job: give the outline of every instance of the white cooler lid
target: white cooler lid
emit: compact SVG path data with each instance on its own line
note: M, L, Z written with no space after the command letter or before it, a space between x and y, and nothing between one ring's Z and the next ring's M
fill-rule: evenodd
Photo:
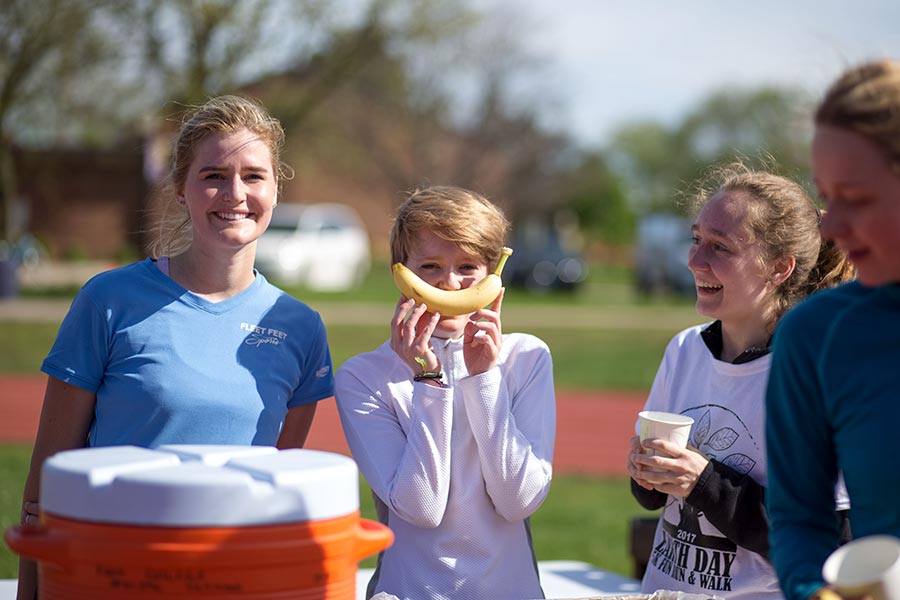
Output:
M275 447L245 446L170 445L153 450L132 446L118 446L64 451L49 458L42 469L40 501L42 510L57 516L78 520L122 524L165 526L220 526L255 525L322 520L347 515L359 509L359 487L357 466L351 458L330 452L296 449L278 451Z

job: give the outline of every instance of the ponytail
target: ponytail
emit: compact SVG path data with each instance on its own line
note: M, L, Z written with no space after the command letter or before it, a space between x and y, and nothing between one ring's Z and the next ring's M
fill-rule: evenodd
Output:
M832 241L823 239L821 243L818 258L807 279L807 295L818 290L836 286L854 279L856 275L855 268L842 250Z

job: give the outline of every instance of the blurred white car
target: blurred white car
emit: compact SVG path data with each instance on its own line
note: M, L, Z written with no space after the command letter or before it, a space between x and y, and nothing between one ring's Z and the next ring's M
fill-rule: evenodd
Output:
M346 205L334 203L304 204L279 204L274 210L268 230L257 240L256 267L263 274L277 282L300 286L319 291L346 291L360 284L370 269L370 244L366 229L355 210Z

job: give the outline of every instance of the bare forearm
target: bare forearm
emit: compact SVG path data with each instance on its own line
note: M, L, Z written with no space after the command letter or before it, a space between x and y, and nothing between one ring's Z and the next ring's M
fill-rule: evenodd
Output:
M22 524L36 523L39 519L40 475L41 469L46 459L59 451L83 447L86 443L89 429L93 418L96 395L92 392L71 385L53 377L49 377L46 390L37 435L32 454L29 470L24 487L21 520ZM32 561L22 559L19 565L19 576L17 594L17 600L33 600L36 596L37 574L36 564Z
M290 409L287 413L283 427L276 444L279 449L296 448L302 448L305 444L312 424L316 409L318 403L312 403ZM334 401L333 397L329 397L323 401Z

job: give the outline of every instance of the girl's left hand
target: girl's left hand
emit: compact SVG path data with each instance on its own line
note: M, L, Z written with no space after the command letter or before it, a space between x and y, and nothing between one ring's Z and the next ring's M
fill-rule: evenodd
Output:
M483 373L493 368L496 364L502 342L502 334L500 314L505 289L504 287L488 309L481 309L471 314L470 321L465 325L463 340L463 355L469 375L475 375Z
M655 456L642 455L633 457L634 461L644 465L641 474L643 481L651 485L658 491L675 496L686 497L690 494L701 474L710 461L693 447L683 448L666 440L658 439L647 439L642 442L643 447L654 450Z

